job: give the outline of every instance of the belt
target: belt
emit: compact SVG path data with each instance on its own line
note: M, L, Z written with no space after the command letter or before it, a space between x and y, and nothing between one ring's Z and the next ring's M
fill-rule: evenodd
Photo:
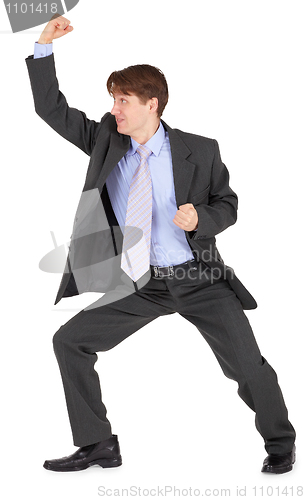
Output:
M158 279L156 278L161 278L174 276L177 270L180 269L186 269L195 270L197 269L197 265L198 263L196 259L193 259L177 265L171 266L160 267L158 266L150 266L151 270L152 277Z

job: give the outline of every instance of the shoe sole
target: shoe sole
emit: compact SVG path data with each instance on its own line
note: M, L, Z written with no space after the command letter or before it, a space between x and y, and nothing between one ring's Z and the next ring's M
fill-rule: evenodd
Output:
M292 466L292 465L288 467L283 469L273 469L275 470L262 469L261 473L262 472L265 473L282 474L291 471L293 467Z
M42 465L45 469L57 472L66 472L79 471L84 470L92 466L97 465L101 466L103 468L108 468L117 467L122 465L122 461L121 457L116 459L101 459L90 462L82 466L66 467L61 467L59 466L57 467L54 465L46 462Z

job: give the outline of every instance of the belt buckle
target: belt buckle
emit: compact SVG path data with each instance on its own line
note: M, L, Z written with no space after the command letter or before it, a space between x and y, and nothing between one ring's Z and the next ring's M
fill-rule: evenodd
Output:
M173 266L168 266L169 270L169 274L164 274L157 265L153 267L154 271L154 277L157 278L170 277L174 276L174 271Z
M154 271L154 277L157 278L159 277L158 268L159 267L155 266L153 267Z

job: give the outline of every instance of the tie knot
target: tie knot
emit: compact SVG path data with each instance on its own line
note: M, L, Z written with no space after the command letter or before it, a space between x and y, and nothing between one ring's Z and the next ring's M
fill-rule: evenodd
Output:
M138 146L137 151L141 158L142 159L146 160L150 155L153 152L150 149L143 145L139 145L139 148Z

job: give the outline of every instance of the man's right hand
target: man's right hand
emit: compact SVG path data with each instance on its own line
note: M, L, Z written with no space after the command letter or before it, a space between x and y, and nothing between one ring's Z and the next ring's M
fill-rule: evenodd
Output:
M73 26L70 26L70 21L62 16L59 16L54 19L50 20L44 29L39 38L38 43L43 44L51 43L54 39L59 38L73 30Z

